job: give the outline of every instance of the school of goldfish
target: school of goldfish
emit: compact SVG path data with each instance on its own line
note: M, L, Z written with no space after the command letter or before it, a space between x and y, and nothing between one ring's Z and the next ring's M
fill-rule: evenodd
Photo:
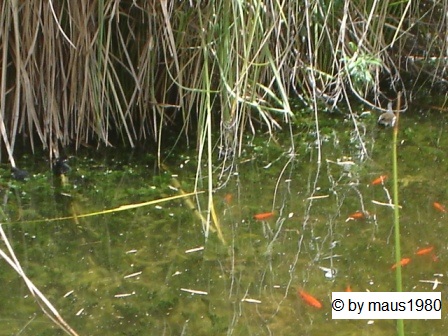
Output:
M323 306L320 300L311 294L301 288L297 288L297 293L304 303L317 309L321 309ZM430 255L433 261L437 261L438 257L434 252L434 246L427 246L418 249L414 254L419 257ZM372 215L364 209L363 211L356 211L347 217L346 222L352 220L360 220L369 218ZM252 219L259 221L264 221L274 217L274 212L262 212L254 215ZM403 267L411 263L412 259L409 257L403 257L400 261L393 264L390 268L393 270L399 267ZM382 175L370 182L369 186L384 185L389 175ZM447 213L445 206L438 202L433 202L433 208L442 213ZM345 292L352 292L351 286L347 285ZM224 199L228 202L228 196Z
M304 303L315 308L320 309L323 307L321 301L314 296L300 288L296 291ZM433 252L434 250L434 246L429 246L418 249L415 253L416 256L432 255L432 260L436 261L438 260L433 258L436 256ZM397 268L399 266L403 267L407 265L411 262L411 258L407 257L402 259L397 263L393 264L391 267L392 270ZM350 285L347 285L345 289L346 292L352 292L352 289Z

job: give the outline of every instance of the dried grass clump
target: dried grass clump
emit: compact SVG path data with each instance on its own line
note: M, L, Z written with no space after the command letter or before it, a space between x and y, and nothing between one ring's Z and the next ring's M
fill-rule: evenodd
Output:
M407 89L399 77L405 71L417 76L430 70L434 80L446 79L446 39L439 39L439 32L447 31L444 4L439 2L341 1L325 1L241 2L217 1L205 3L200 1L120 1L104 0L75 2L38 0L34 1L4 1L0 13L1 77L0 128L3 142L12 152L18 134L26 136L33 149L39 144L56 154L60 145L91 143L113 144L116 134L131 146L150 137L161 143L165 128L175 122L188 140L195 134L200 148L212 137L206 133L219 129L221 154L239 153L242 134L262 124L271 132L293 117L288 97L295 96L315 111L316 121L319 100L331 110L339 102L354 96L375 108L383 109L391 99L389 92ZM386 95L380 82L385 80L389 83Z

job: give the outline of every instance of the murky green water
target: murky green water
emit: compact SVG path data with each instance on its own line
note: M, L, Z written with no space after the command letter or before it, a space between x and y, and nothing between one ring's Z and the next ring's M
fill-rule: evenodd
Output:
M355 291L391 291L395 290L392 208L371 202L388 203L393 191L390 178L382 185L368 186L379 175L391 175L391 129L378 129L374 117L359 120L357 133L351 122L332 117L322 121L321 165L317 164L319 152L313 138L306 130L294 130L294 152L288 136L269 141L260 134L255 140L248 136L243 155L220 180L216 179L215 208L227 245L223 245L214 232L205 241L200 221L182 200L99 216L49 222L25 223L29 220L77 215L178 194L170 186L170 174L158 171L153 157L143 154L126 156L115 150L99 154L92 160L80 153L70 162L74 169L69 173L69 185L62 188L47 170L45 161L35 157L22 160L34 174L26 183L12 182L5 176L1 183L3 227L26 274L58 310L62 317L81 335L394 335L395 321L335 321L331 319L330 299L332 291L344 291L348 285ZM446 282L448 215L433 208L433 201L448 205L446 152L448 148L446 120L439 112L419 116L409 113L401 118L399 157L402 255L413 260L403 268L404 291L431 291L434 284L419 282L423 280ZM0 304L1 335L63 335L43 313L19 276L2 260ZM171 160L169 165L187 193L193 190L196 167L193 157L180 156ZM441 321L405 321L408 335L444 335L447 325L447 315L443 311ZM323 303L322 310L306 305L296 293L299 288L311 293ZM416 257L415 252L425 246L434 246L436 262L431 254ZM370 218L347 221L348 217L359 210L368 211ZM273 211L275 215L263 221L254 220L253 215ZM446 289L442 283L437 289L445 301ZM200 195L201 204L205 209L206 197Z

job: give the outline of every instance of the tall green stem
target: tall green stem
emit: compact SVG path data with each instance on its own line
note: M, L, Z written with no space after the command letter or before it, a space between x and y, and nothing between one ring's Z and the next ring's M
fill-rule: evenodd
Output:
M401 252L400 235L399 210L398 187L398 161L397 156L398 134L399 112L397 112L396 117L393 134L393 188L394 210L395 243L396 269L396 288L397 292L402 292L402 274L400 260L401 262ZM399 336L404 336L404 323L402 319L398 319L397 322L397 332ZM399 92L398 97L398 106L397 110L400 111L401 107L401 92Z

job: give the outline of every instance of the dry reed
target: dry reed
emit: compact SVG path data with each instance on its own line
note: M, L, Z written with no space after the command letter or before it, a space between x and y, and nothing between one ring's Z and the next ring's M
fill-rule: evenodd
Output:
M150 137L161 143L165 126L173 122L180 123L183 134L190 140L192 129L201 143L206 113L212 113L212 131L219 130L221 154L239 153L242 136L247 130L254 130L260 122L271 132L292 120L293 116L288 100L294 95L317 112L319 102L331 109L342 99L348 101L354 95L371 106L381 109L389 99L380 84L381 80L387 79L394 90L407 88L400 80L401 72L410 72L417 76L432 69L433 80L444 79L446 39L438 39L439 31L447 31L442 4L424 1L410 4L385 1L359 1L355 2L313 1L231 3L225 0L206 4L194 1L170 2L97 0L73 3L37 0L30 2L3 1L0 17L0 43L2 50L0 94L0 126L4 124L3 143L13 151L18 135L26 136L32 148L41 145L56 154L61 145L92 143L116 144L116 134L130 146Z

